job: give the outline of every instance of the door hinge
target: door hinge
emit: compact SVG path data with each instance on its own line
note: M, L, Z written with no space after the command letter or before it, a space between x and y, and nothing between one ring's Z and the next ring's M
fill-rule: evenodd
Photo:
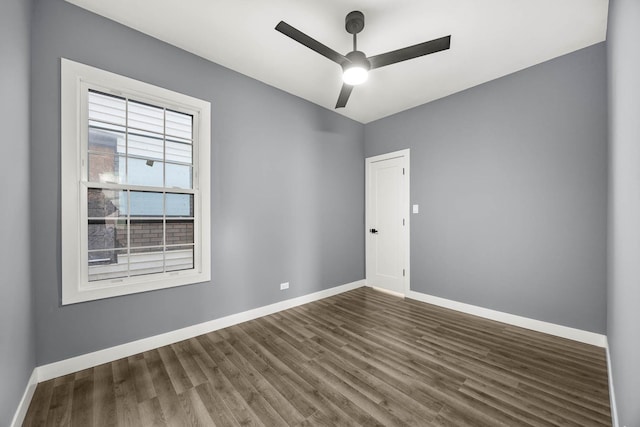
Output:
M403 217L402 223L403 221L403 226L405 226L405 220Z
M405 168L402 168L402 174L405 175Z
M404 278L405 276L405 269L403 269L403 274L402 272Z

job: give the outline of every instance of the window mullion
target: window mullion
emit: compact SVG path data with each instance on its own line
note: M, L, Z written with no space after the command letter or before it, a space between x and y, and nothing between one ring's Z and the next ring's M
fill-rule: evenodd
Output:
M166 192L163 192L163 207L162 211L163 219L163 245L162 249L163 257L163 272L166 272L166 267L167 251L166 247L167 241L167 235L166 212ZM166 107L163 111L163 185L166 189L166 150L167 116L167 112Z
M127 225L127 248L126 246L127 254L127 277L131 277L130 265L131 261L131 204L130 191L127 191L127 215L126 219Z
M130 186L128 186L129 180L129 154L128 156L129 146L129 99L126 97L125 106L125 181L127 189L126 193L127 195L127 268L127 277L131 278L131 199L130 195L131 191Z

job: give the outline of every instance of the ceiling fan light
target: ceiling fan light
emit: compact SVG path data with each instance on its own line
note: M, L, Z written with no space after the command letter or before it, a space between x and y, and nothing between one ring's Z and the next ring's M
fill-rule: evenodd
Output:
M360 66L354 65L344 70L343 75L343 80L345 84L352 85L358 85L363 83L367 80L368 76L368 70L365 68Z
M342 64L343 70L343 80L345 84L354 86L364 83L368 77L368 72L371 67L370 63L363 52L355 50L345 55L348 61Z

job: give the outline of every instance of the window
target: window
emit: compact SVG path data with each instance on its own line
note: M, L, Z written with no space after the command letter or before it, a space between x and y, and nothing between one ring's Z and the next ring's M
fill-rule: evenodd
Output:
M210 147L210 103L71 61L62 59L62 300L66 304L201 282L210 280Z

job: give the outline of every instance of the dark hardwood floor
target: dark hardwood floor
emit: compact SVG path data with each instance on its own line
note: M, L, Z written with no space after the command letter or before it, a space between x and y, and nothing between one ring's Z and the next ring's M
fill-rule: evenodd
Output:
M361 287L353 291L52 380L38 384L24 426L232 426L236 425L295 426L409 425L430 426L611 426L605 353L603 349L467 315L412 300L404 300Z

